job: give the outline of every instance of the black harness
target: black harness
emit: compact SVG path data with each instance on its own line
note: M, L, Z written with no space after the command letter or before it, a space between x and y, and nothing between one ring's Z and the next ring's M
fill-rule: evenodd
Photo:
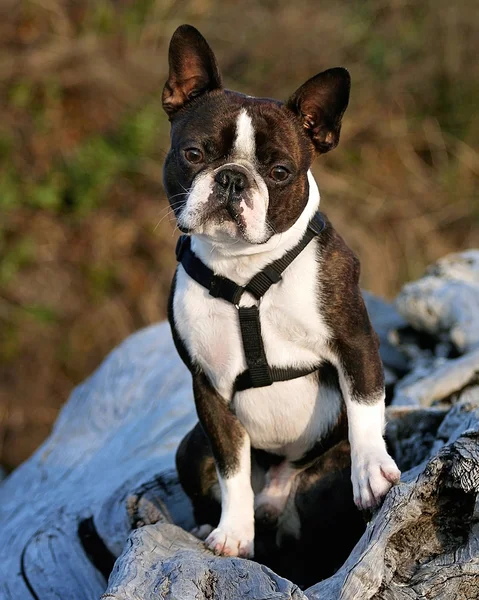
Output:
M299 243L282 257L272 262L259 272L245 286L240 286L228 278L216 274L199 259L191 249L191 241L189 236L184 235L179 238L176 250L176 257L190 277L207 289L212 297L220 298L234 305L237 309L247 369L236 377L234 391L241 391L252 388L268 386L275 382L294 379L313 373L319 367L300 369L272 367L267 363L261 331L259 304L262 298L271 286L281 281L283 272L306 247L311 241L323 231L326 222L318 211L309 223L306 231ZM246 290L257 299L258 304L250 307L239 306L240 299Z

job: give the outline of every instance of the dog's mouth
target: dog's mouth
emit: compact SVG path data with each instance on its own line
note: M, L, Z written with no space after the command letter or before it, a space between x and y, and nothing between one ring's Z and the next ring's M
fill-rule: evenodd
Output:
M243 214L243 210L239 204L232 204L217 200L212 202L209 206L203 208L201 215L199 215L194 227L190 228L184 225L178 225L180 230L185 233L194 233L198 230L202 230L206 225L221 226L227 224L235 226L235 231L245 237L246 233L246 223Z
M236 226L240 232L244 232L246 227L244 220L241 215L241 211L223 202L214 200L202 208L201 213L198 212L194 220L194 224L190 225L184 223L181 217L181 208L175 211L175 215L178 228L182 233L191 234L200 231L206 226L211 225L216 226L220 226L226 223Z
M246 224L243 213L243 208L238 204L228 204L224 207L223 211L225 211L229 217L237 226L240 232L244 234L246 231Z
M235 165L234 169L226 165L219 171L198 176L185 203L176 207L175 211L178 227L183 233L204 236L214 242L237 242L242 240L249 244L256 244L263 243L268 237L269 230L265 223L267 189L263 190L260 183L252 179L248 172L240 165Z

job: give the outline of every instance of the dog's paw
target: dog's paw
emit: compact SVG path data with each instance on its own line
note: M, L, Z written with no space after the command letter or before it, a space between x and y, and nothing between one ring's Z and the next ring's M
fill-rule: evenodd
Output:
M227 530L226 528L218 527L209 534L205 541L205 545L216 554L225 556L251 558L254 553L254 529L252 526L251 531L240 532L240 531Z
M199 539L203 541L204 541L213 530L214 529L212 525L206 524L202 524L204 525L197 526L190 530L190 533Z
M381 449L358 454L352 461L352 479L354 499L356 506L360 509L366 509L375 507L386 494L393 485L399 482L401 474L393 459L390 457L385 449Z

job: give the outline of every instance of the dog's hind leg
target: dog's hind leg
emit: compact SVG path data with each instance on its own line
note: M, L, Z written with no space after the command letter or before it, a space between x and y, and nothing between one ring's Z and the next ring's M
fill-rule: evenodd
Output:
M181 485L192 502L194 518L197 525L191 532L201 539L205 539L218 524L221 512L221 496L215 464L210 445L201 425L197 423L195 427L182 439L176 454L176 465Z
M292 465L288 461L284 460L280 464L271 466L266 473L266 481L264 486L260 493L255 497L255 518L256 522L266 527L274 527L283 511L286 504L295 478L300 471Z
M354 505L352 493L350 447L344 439L314 460L310 466L299 473L295 480L285 508L278 523L276 542L278 547L277 562L273 567L283 576L307 587L317 581L332 575L345 560L364 531L366 524L364 517Z

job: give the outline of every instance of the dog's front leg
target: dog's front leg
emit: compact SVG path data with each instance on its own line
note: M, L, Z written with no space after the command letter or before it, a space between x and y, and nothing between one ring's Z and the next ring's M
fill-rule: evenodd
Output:
M393 484L399 482L400 472L394 461L387 452L383 434L385 424L384 413L384 395L382 391L366 397L357 396L352 389L350 394L346 398L349 427L349 437L351 448L352 471L351 475L353 487L354 500L357 506L362 509L375 507Z
M217 470L221 491L221 517L218 527L212 531L205 541L206 545L216 553L231 556L252 557L254 552L254 498L251 482L250 438L238 419L231 411L226 400L219 395L203 372L193 375L193 388L198 416L202 426L210 442Z
M385 395L383 379L383 369L378 350L377 336L369 325L368 315L364 315L365 326L360 335L352 336L346 340L340 340L337 346L338 351L335 362L338 369L341 387L347 410L351 456L352 478L354 501L359 508L363 509L375 506L394 484L399 481L400 473L393 459L389 456L383 436L385 424Z

